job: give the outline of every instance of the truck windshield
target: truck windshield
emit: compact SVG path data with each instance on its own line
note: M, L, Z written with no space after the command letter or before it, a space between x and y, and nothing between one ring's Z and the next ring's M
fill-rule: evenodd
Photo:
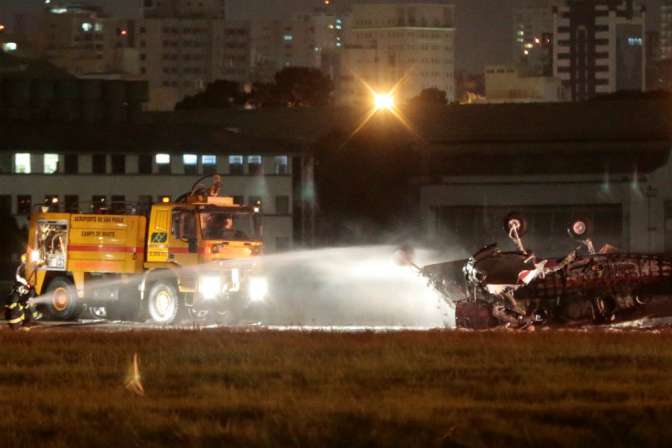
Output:
M240 213L220 211L199 212L203 240L254 240L256 235L253 216L249 213Z

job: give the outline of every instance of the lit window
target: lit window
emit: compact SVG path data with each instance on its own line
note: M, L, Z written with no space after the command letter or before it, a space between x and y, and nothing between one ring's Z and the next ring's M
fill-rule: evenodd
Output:
M643 42L642 38L640 37L628 37L628 45L631 46L642 46Z
M101 23L95 23L94 28L95 32L102 32L103 30L103 24Z
M254 175L260 175L263 173L262 164L262 156L258 155L252 155L247 157L248 169L249 174Z
M81 26L82 31L86 32L90 32L93 28L93 24L89 22L83 22Z
M59 165L59 154L44 154L44 174L50 174L57 173Z
M2 48L3 52L13 52L17 50L19 48L18 47L17 43L13 42L7 42L2 44Z
M209 175L217 173L217 157L214 155L202 155L201 159L203 170L203 175Z
M15 173L23 174L27 174L31 173L31 157L29 153L16 153L15 156Z
M184 173L188 175L194 175L198 174L198 156L194 154L184 154L183 157Z
M288 157L286 156L277 156L274 158L275 166L275 174L280 175L284 175L288 174Z
M198 156L194 154L184 154L183 157L183 161L184 165L197 165L198 161Z
M228 157L229 163L229 170L230 174L237 175L243 175L243 156L239 155L233 155Z
M156 154L155 159L159 174L171 174L170 155L168 154Z
M293 40L293 35L290 35L288 34L283 36L284 41L288 41L288 42Z

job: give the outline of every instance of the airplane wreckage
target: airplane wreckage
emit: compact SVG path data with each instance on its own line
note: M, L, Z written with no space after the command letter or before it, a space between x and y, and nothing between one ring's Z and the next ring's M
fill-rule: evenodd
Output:
M504 228L516 248L512 251L502 251L494 244L484 247L468 259L440 263L419 267L413 260L413 249L407 246L400 248L398 261L413 268L428 280L429 285L437 290L449 304L454 305L457 328L483 329L501 327L524 329L534 326L595 325L627 321L664 313L672 317L672 256L625 253L608 244L596 251L589 236L590 224L588 220L576 219L568 228L569 235L577 241L579 246L562 259L539 258L525 247L522 239L526 232L526 221L520 214L512 213L504 219Z

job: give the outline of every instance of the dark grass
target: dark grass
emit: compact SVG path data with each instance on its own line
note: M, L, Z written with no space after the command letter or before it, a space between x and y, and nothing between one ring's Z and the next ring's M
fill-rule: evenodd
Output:
M339 334L335 333L188 331L82 332L38 329L30 333L0 332L0 446L223 446L347 446L667 446L672 442L672 334L541 332L531 334L432 332ZM146 394L138 398L122 386L132 355L138 351Z

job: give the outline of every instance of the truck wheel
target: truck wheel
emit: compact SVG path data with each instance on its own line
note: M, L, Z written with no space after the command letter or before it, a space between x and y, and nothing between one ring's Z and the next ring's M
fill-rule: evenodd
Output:
M173 282L159 281L151 286L147 301L147 313L152 321L156 323L167 324L173 324L183 317L184 313L184 303L181 299Z
M47 296L49 300L47 306L47 312L50 318L57 320L75 320L79 317L83 310L83 306L79 305L76 291L72 281L65 277L57 277L50 282L47 291Z

